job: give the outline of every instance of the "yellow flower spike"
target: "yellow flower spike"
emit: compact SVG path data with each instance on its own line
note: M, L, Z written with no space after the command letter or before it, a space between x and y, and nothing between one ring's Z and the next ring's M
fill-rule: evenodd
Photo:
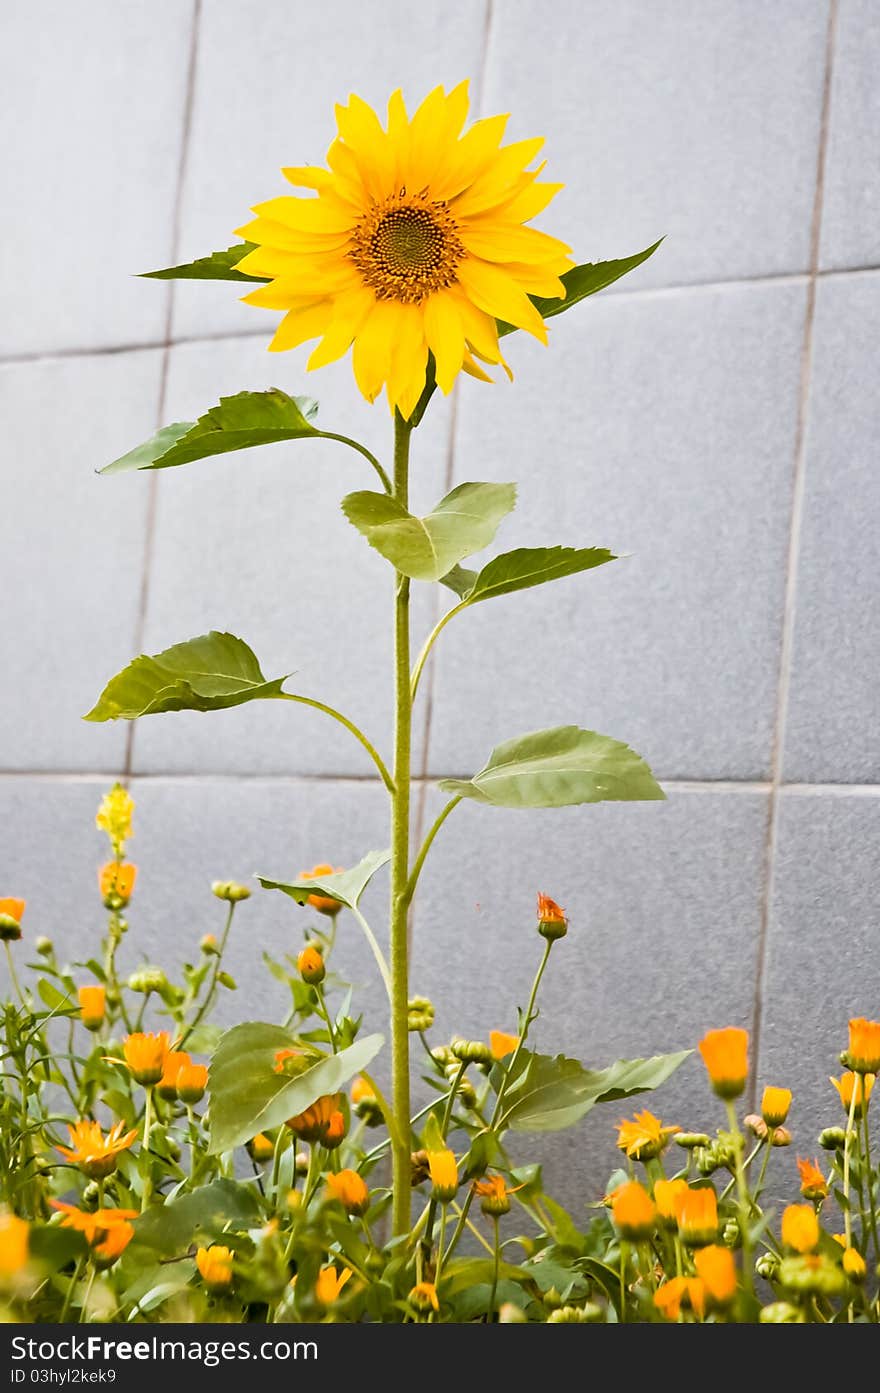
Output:
M702 1281L706 1296L713 1305L722 1309L732 1303L737 1293L737 1275L735 1261L732 1253L728 1248L718 1245L710 1245L695 1251L693 1259L698 1278Z
M850 1071L843 1073L839 1079L829 1078L838 1094L844 1111L848 1114L851 1106L854 1092L856 1099L854 1116L860 1119L865 1105L870 1099L876 1077L870 1074L860 1075Z
M212 1245L207 1248L199 1247L196 1254L196 1265L205 1285L212 1291L218 1292L230 1288L232 1281L234 1256L232 1250L222 1245Z
M748 1031L735 1027L708 1031L699 1044L698 1048L707 1070L714 1091L723 1099L730 1100L742 1094L748 1075Z
M370 1202L370 1194L366 1183L359 1173L352 1169L345 1169L327 1174L327 1186L331 1196L338 1201L349 1214L359 1217L367 1212Z
M96 816L96 827L107 834L117 855L121 857L121 852L125 842L132 837L132 817L135 805L132 797L118 781L103 797Z
M281 196L253 207L256 217L237 233L257 246L237 264L240 271L270 280L243 297L251 305L286 311L269 348L280 352L318 338L308 364L312 370L341 358L351 349L354 375L362 394L372 402L384 388L391 408L408 420L425 386L429 353L433 355L437 385L448 395L462 369L483 376L475 360L505 366L498 340L498 320L523 328L546 344L547 326L528 296L565 297L561 273L573 266L566 244L525 225L540 213L561 186L538 182L542 167L530 168L544 142L529 140L501 147L506 117L479 121L462 135L468 111L467 83L448 92L435 87L410 118L399 91L390 96L386 128L365 101L354 95L336 109L338 133L326 156L330 169L290 168L283 172L294 186L307 189L317 196Z
M322 1268L319 1272L315 1283L314 1296L318 1304L326 1308L334 1304L339 1298L342 1289L352 1275L351 1269L345 1267L340 1273L333 1264Z
M94 1180L104 1179L116 1169L119 1154L131 1146L137 1135L136 1128L123 1135L124 1122L118 1120L104 1138L99 1123L88 1119L67 1125L71 1144L69 1148L60 1146L56 1148L67 1160L79 1166L85 1175Z
M664 1126L661 1120L645 1109L629 1120L622 1120L618 1125L617 1147L636 1160L645 1161L658 1157L668 1144L670 1138L682 1130L678 1125Z
M428 1169L433 1188L432 1193L434 1199L441 1203L449 1203L457 1193L459 1182L457 1163L454 1153L448 1147L436 1152L428 1152L427 1159Z
M647 1191L639 1182L631 1181L625 1183L613 1192L610 1202L613 1221L620 1234L626 1240L638 1242L651 1235L655 1218L655 1205Z
M80 1009L81 1020L86 1029L93 1032L99 1030L105 1019L106 1003L106 994L105 989L102 985L81 986L77 992Z
M781 1232L783 1244L801 1255L813 1252L819 1244L820 1234L819 1222L812 1204L793 1204L786 1207L782 1215Z
M23 1269L28 1260L30 1225L10 1212L0 1212L0 1277L12 1277Z
M768 1127L778 1127L784 1124L788 1116L793 1095L789 1089L769 1086L764 1088L761 1104L761 1118Z
M489 1035L490 1050L495 1061L501 1061L513 1052L520 1043L520 1037L498 1030L490 1030Z
M849 1045L847 1053L847 1061L854 1072L860 1075L876 1075L880 1070L880 1022L868 1020L864 1018L852 1018L849 1023Z

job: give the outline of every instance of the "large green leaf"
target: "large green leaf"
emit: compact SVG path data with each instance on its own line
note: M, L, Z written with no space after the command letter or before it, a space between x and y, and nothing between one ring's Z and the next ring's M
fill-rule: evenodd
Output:
M369 851L356 866L346 870L314 878L305 877L292 882L281 882L261 876L257 877L263 889L278 890L292 898L300 905L306 904L310 896L317 893L332 899L351 909L356 908L367 885L377 871L390 860L390 851Z
M598 1102L615 1101L657 1088L692 1054L687 1050L646 1059L619 1060L600 1072L587 1070L579 1061L560 1055L554 1057L522 1051L516 1076L506 1086L503 1124L515 1131L534 1132L553 1132L576 1125Z
M369 1065L384 1043L382 1036L376 1034L364 1037L337 1054L322 1058L295 1078L274 1071L275 1055L281 1049L296 1048L296 1043L285 1030L270 1024L249 1022L233 1027L225 1033L211 1059L209 1075L211 1141L209 1150L215 1154L242 1144L260 1132L279 1126L292 1116L302 1113L321 1096L334 1093Z
M156 469L177 466L202 458L265 444L307 437L321 438L322 434L311 422L317 411L317 403L311 398L289 396L278 388L260 392L244 392L221 398L219 404L208 411L195 422L179 422L162 428L150 439L98 471L104 475L143 469Z
M231 634L213 631L173 646L153 656L140 655L109 681L94 707L83 719L99 723L111 719L136 719L144 715L177 710L208 711L236 706L252 700L279 697L287 674L270 682L265 678L254 653L244 641Z
M665 797L644 760L621 741L575 726L564 726L526 734L495 747L486 766L469 780L445 779L439 785L444 792L500 807L517 808L560 807L599 801L636 801L661 799Z
M255 283L265 283L265 278L251 276L236 269L238 262L257 247L254 243L240 242L226 249L197 259L193 262L140 274L144 278L167 279L226 280Z
M605 548L578 548L555 546L547 548L521 548L495 557L478 573L456 566L442 578L442 582L469 605L491 598L540 585L600 566L618 558Z
M260 1223L261 1213L258 1195L253 1186L247 1187L228 1178L221 1178L192 1192L185 1193L161 1206L151 1208L135 1222L134 1242L154 1249L164 1257L171 1258L184 1252L195 1243L203 1243L205 1238L217 1239L227 1227L240 1232Z
M643 251L627 258L580 265L563 274L561 279L567 291L565 299L555 298L530 297L541 315L545 319L564 313L582 300L600 291L624 276L648 259L657 249L663 240L663 237ZM501 336L514 332L516 326L499 321L497 330Z
M416 517L394 499L385 494L366 491L349 494L342 502L343 510L350 521L377 551L393 564L399 572L415 580L437 581L446 575L457 562L490 544L500 522L515 506L516 489L514 484L464 483L445 496L425 518Z

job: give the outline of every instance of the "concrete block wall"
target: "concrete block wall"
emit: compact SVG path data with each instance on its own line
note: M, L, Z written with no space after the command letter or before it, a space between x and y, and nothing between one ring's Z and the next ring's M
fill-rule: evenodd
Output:
M49 932L72 959L88 955L102 926L93 878L103 850L92 821L101 788L121 776L136 795L138 884L128 958L180 962L219 918L211 878L292 872L323 858L343 865L387 839L382 789L345 733L299 707L158 718L132 730L80 722L106 678L131 657L219 625L243 635L271 674L297 668L297 689L340 705L381 741L390 710L387 574L338 512L339 497L366 482L354 456L329 444L275 447L163 473L98 480L92 472L169 420L191 418L229 391L275 385L319 397L323 422L388 451L389 418L357 397L347 363L307 378L304 352L266 357L271 316L239 304L235 285L146 282L131 273L226 246L252 203L281 191L280 165L321 161L332 133L332 103L354 89L379 105L397 84L411 98L469 75L477 111L511 110L511 136L546 134L550 173L568 184L544 224L569 240L583 261L627 254L666 234L649 265L553 325L550 350L516 341L514 388L463 383L454 402L437 404L415 442L415 504L429 506L454 481L517 478L521 497L502 544L607 544L631 559L464 617L444 635L419 710L420 826L438 804L437 778L473 772L500 738L569 719L626 738L652 762L670 801L529 814L462 806L441 834L414 921L414 986L443 1002L438 1034L513 1027L534 964L533 897L540 888L567 906L572 926L547 989L537 1040L590 1062L692 1045L707 1026L738 1022L753 1030L757 1079L794 1087L793 1127L802 1154L836 1103L827 1085L850 1014L880 1012L877 941L878 721L877 331L880 326L880 13L872 0L549 0L456 0L418 15L402 0L91 0L74 11L60 0L8 0L0 20L6 139L0 152L6 214L0 321L4 581L0 593L0 892L28 897L27 938ZM244 905L230 958L240 991L225 1004L229 1020L284 1007L260 960L299 943L303 917L269 894ZM549 1179L568 1197L597 1195L613 1155L614 1107L549 1145ZM718 1121L692 1060L655 1100L666 1119L695 1127ZM370 1023L382 1015L370 961L352 925L344 929L340 963L364 988ZM420 587L415 622L429 626L437 598Z

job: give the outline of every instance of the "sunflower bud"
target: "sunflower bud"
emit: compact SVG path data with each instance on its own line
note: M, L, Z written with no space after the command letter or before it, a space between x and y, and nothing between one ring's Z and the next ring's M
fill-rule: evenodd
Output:
M219 899L229 903L238 903L251 897L251 890L245 885L232 881L214 881L211 886L212 893Z
M316 947L308 946L297 956L297 968L305 984L317 986L324 980L326 973L323 955Z
M567 933L568 925L565 913L558 904L547 896L539 893L537 899L538 933L550 943L564 937Z
M424 1032L432 1027L435 1017L435 1012L433 1004L428 998L421 996L413 996L408 1003L408 1031L413 1032Z
M472 1041L457 1037L451 1041L450 1048L453 1055L462 1063L473 1063L491 1066L493 1059L490 1047L481 1041Z

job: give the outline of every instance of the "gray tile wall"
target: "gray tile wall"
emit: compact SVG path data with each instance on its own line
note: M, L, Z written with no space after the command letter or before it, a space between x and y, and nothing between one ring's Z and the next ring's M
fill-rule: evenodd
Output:
M270 316L239 304L235 285L156 284L130 274L227 245L252 203L283 190L279 165L320 161L332 132L332 103L354 88L376 103L398 83L410 96L469 75L477 108L512 110L511 135L546 134L551 173L569 185L545 222L588 260L627 253L666 233L666 243L647 267L553 326L550 349L514 342L515 389L463 383L456 403L437 406L415 442L415 504L466 478L519 479L520 499L503 543L598 543L632 555L599 572L470 614L448 630L426 677L418 719L419 825L439 807L438 776L471 772L499 739L534 726L573 719L631 740L666 780L668 803L526 815L462 807L441 834L414 920L414 987L442 1000L438 1032L513 1027L534 962L533 895L540 888L566 904L573 924L547 988L538 1040L589 1060L691 1045L709 1024L741 1023L753 1030L757 1081L792 1084L797 1148L809 1152L819 1119L836 1117L828 1085L850 1013L880 1014L877 932L878 427L875 348L880 320L879 16L873 0L669 0L458 0L418 16L401 0L292 5L289 0L92 0L83 17L58 0L8 0L0 24L7 139L0 155L7 219L0 319L3 693L0 708L0 893L28 897L27 938L47 931L75 959L101 930L92 879L103 849L92 825L98 794L114 776L130 779L137 799L139 884L126 955L179 963L218 919L211 878L292 871L323 857L344 864L387 838L382 792L357 746L303 708L155 719L133 732L79 721L107 676L131 657L217 625L242 633L272 674L296 669L295 689L337 703L387 745L389 586L381 564L337 514L340 495L367 482L354 457L328 443L273 448L150 477L97 480L92 471L169 420L192 417L228 391L274 385L319 396L325 423L388 450L388 416L359 400L346 363L307 379L304 353L266 357ZM303 918L281 897L258 896L242 909L230 963L240 989L223 1004L227 1021L284 1007L259 958L297 944ZM549 1169L563 1193L597 1195L613 1155L611 1110L551 1147ZM665 1117L690 1126L714 1121L693 1060L656 1100ZM369 1023L382 1019L371 961L353 927L342 928L341 965L364 984ZM424 588L415 605L418 630L428 628L438 599Z

